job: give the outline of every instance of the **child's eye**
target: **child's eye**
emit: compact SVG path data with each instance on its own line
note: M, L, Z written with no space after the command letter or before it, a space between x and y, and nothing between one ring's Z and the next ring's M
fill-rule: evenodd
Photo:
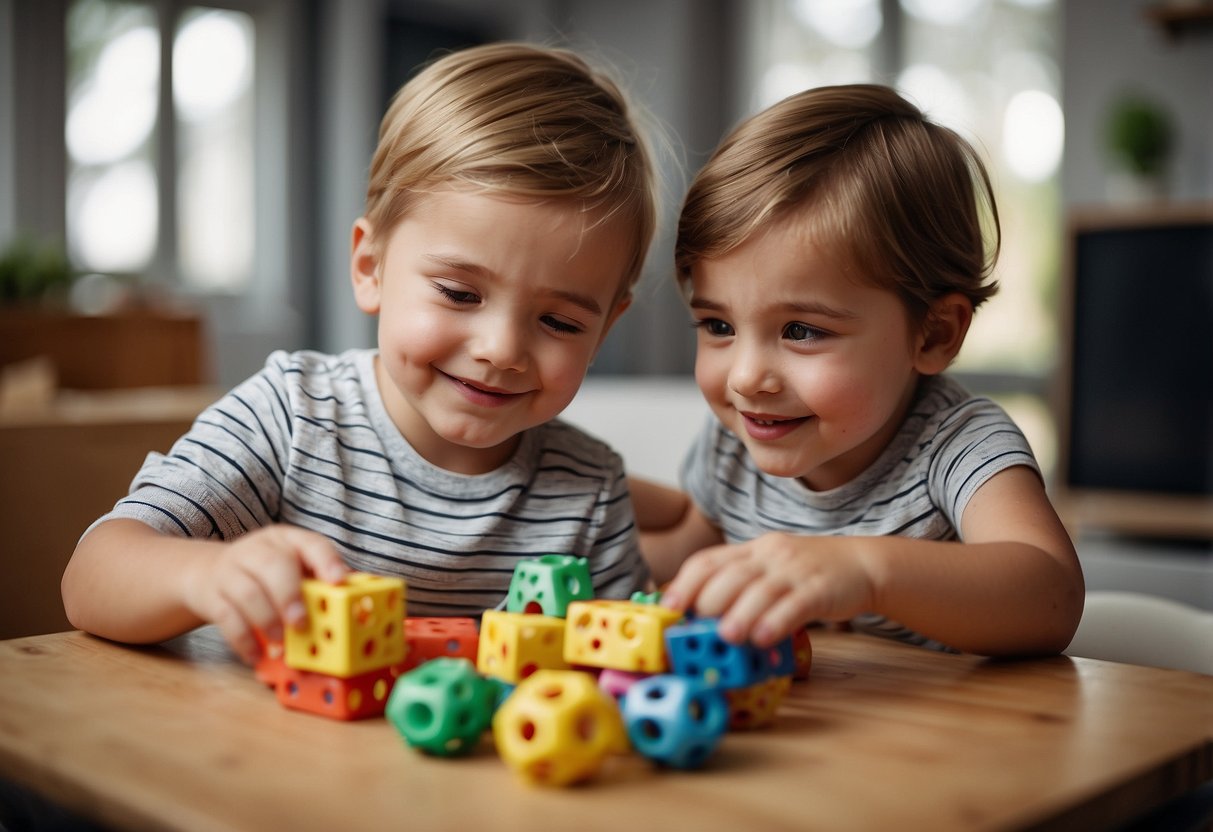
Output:
M734 334L733 328L726 322L720 319L713 318L697 319L693 324L694 327L704 330L710 335L716 337L728 337Z
M452 288L441 283L434 283L435 289L444 297L448 300L456 304L465 305L479 303L479 298L474 292Z
M558 333L565 334L576 334L584 331L583 327L552 315L543 315L540 319L542 323L550 329Z
M783 337L789 340L796 341L807 341L819 339L824 337L825 333L821 330L803 323L797 322L792 322L785 326L783 332Z

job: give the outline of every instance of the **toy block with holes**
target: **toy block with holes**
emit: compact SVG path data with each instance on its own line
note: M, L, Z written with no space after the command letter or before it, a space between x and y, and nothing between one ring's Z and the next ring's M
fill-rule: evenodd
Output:
M700 679L709 686L725 689L736 689L752 686L773 677L790 676L796 671L791 636L768 649L748 644L737 645L727 642L717 634L718 618L702 618L684 622L668 628L664 635L670 664L675 674Z
M707 686L696 679L668 674L659 674L642 679L629 686L621 704L624 721L631 744L639 754L668 767L687 769L701 767L719 744L729 725L730 710L723 691Z
M629 749L620 711L614 700L599 688L591 676L576 670L539 670L519 684L498 710L492 721L493 736L499 754L522 779L535 784L558 786L580 782L594 775L609 755L626 753Z
M440 657L429 661L400 677L391 691L386 709L387 718L410 746L436 756L460 756L470 753L477 745L483 732L489 728L501 693L499 685L477 673L471 661L462 657Z
M744 730L766 726L774 721L777 709L791 686L792 678L788 676L774 676L751 686L723 691L728 703L728 720L730 729Z
M680 612L655 605L624 601L598 599L571 603L568 607L563 659L570 664L645 673L660 673L667 669L665 630L684 618Z
M812 649L810 633L807 627L800 627L792 637L792 649L795 667L792 677L795 681L808 679L811 671L812 657Z
M308 616L307 628L301 631L288 627L285 632L285 662L287 667L346 678L401 664L405 658L404 620L406 616L404 579L353 572L339 585L315 579L305 579L302 583L302 593Z
M286 707L340 720L355 720L384 715L389 695L400 671L400 666L392 666L349 677L339 677L291 668L284 665L280 677L274 686L278 701Z
M578 600L589 600L594 596L587 558L568 555L548 554L535 559L524 560L517 565L513 573L507 597L507 612L538 614L556 617L565 617L568 604Z
M477 659L479 633L475 619L463 617L408 617L404 622L407 653L404 666L406 671L411 670L425 662L438 658L465 658L474 663Z
M516 685L540 669L568 669L569 664L564 658L566 619L556 617L488 609L482 616L476 664L479 673Z

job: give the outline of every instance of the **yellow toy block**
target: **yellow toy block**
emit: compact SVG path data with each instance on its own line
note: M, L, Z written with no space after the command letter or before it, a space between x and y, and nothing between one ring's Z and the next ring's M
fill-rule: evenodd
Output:
M477 656L477 668L481 673L515 685L539 669L565 669L569 667L563 657L566 622L563 618L533 614L493 610L488 610L482 616Z
M401 663L405 657L404 620L406 616L405 583L403 579L355 572L348 575L342 584L333 584L312 578L302 581L302 593L308 616L308 628L303 631L285 628L285 662L290 667L346 678Z
M680 612L651 604L611 600L591 600L568 604L567 625L564 644L564 659L570 664L646 673L663 673L668 667L664 635L665 628L683 619Z
M585 780L594 774L609 754L627 752L629 744L619 708L611 696L600 689L590 674L571 670L540 670L520 684L499 708L492 721L494 739L498 752L508 765L525 780L540 785L560 786Z

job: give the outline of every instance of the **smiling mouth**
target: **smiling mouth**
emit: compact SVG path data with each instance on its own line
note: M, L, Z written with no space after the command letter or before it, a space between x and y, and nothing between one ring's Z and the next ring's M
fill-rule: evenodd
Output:
M772 441L781 439L794 431L812 417L781 418L765 414L752 414L741 412L746 433L754 439L762 441Z
M440 370L436 370L442 375L468 392L482 396L495 397L504 400L520 395L520 393L516 393L503 389L476 383L451 375Z

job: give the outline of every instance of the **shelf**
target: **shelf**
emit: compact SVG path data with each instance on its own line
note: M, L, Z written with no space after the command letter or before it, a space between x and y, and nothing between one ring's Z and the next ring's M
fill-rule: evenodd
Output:
M1173 3L1159 3L1149 6L1145 11L1146 18L1161 28L1170 40L1178 40L1185 32L1213 29L1213 3L1171 2Z

